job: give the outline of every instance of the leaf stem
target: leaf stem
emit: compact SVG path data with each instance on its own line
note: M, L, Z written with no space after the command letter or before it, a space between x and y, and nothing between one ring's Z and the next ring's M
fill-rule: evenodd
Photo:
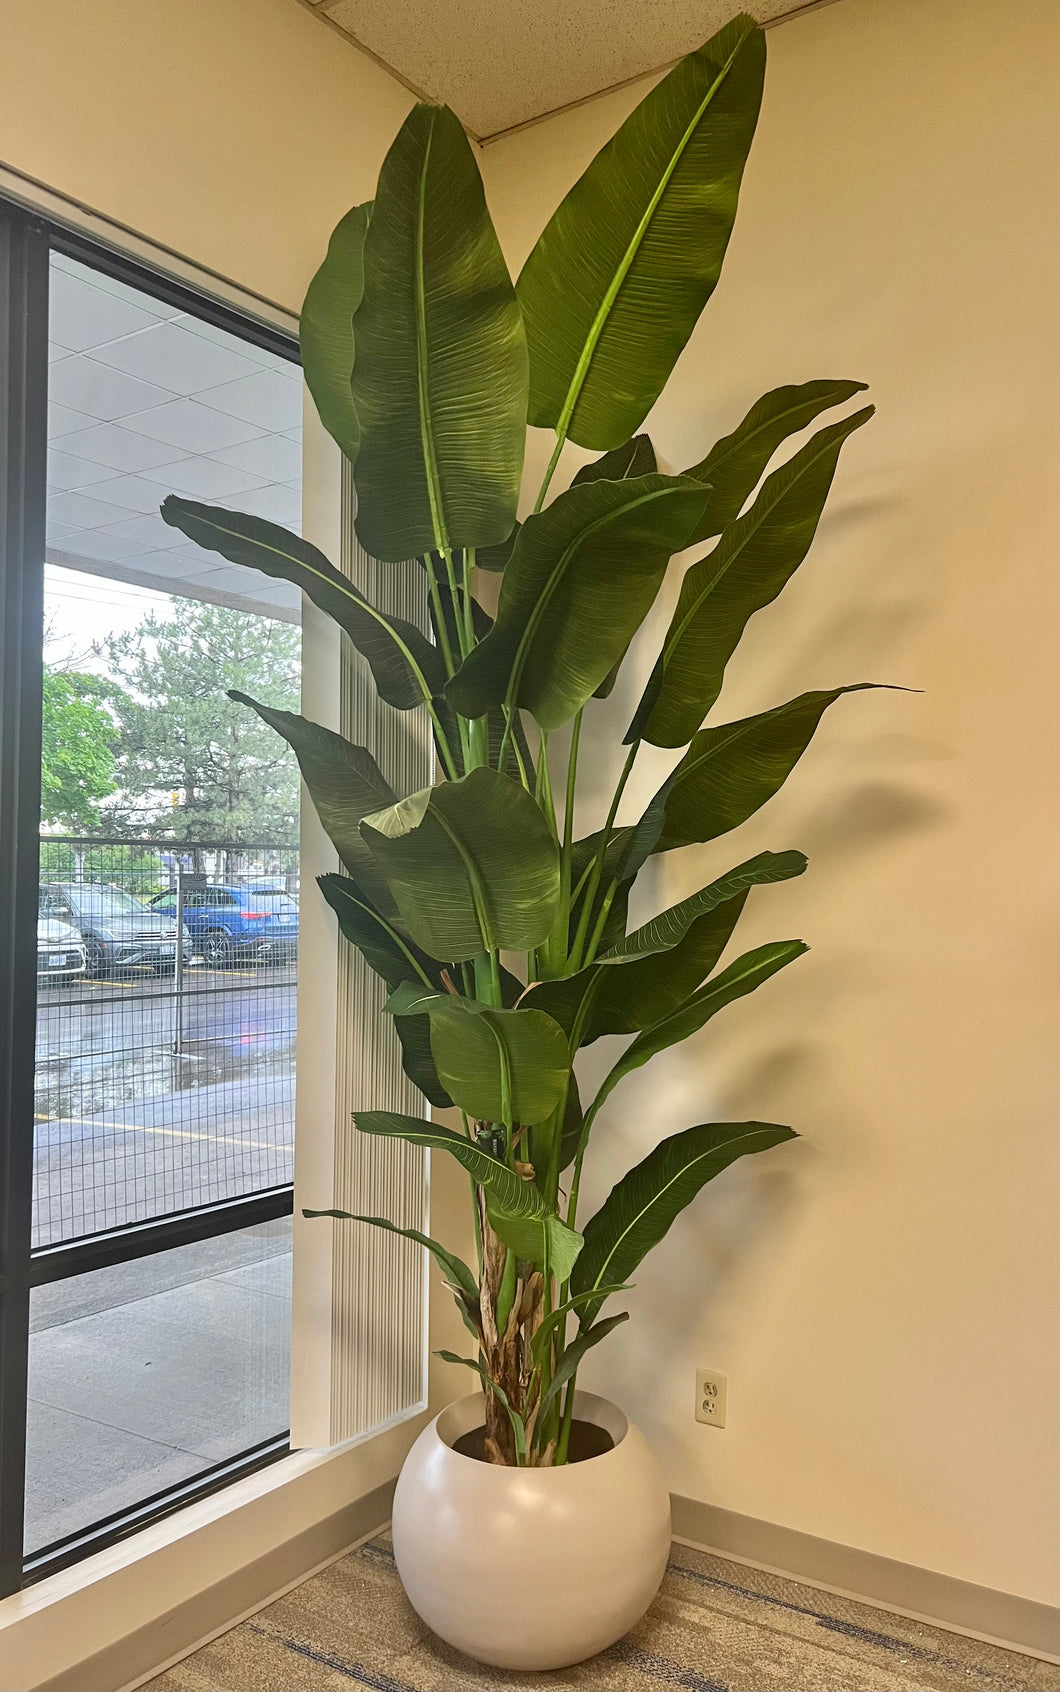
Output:
M561 454L567 438L567 429L566 424L561 430L557 430L556 443L545 473L533 510L535 514L541 510Z
M589 883L585 893L571 957L573 972L580 968L593 906L598 892L607 850L620 803L641 742L637 740L631 746L617 784L605 824L602 831Z

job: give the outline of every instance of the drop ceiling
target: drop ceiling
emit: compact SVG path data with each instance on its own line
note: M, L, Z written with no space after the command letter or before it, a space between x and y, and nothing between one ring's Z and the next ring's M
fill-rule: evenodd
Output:
M157 514L168 492L249 512L298 530L301 516L301 367L57 253L50 273L47 561L60 566L293 621L299 617L300 596L291 585L236 566L191 544Z
M420 95L452 106L473 136L486 139L663 66L701 44L741 8L767 24L825 0L751 0L725 0L532 0L370 0L301 0L320 16L384 63Z

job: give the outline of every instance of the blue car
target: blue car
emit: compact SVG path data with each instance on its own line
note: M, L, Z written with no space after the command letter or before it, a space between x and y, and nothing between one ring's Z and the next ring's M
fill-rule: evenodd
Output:
M241 961L289 963L297 956L299 912L297 903L288 893L272 885L256 886L211 885L184 891L184 922L207 967L222 969ZM176 892L171 890L156 896L151 902L154 909L168 916L176 913Z

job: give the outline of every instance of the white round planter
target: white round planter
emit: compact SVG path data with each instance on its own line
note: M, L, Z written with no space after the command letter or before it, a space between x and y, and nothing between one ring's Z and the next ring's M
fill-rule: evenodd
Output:
M658 1591L672 1541L669 1498L659 1466L643 1437L614 1404L593 1394L577 1392L574 1417L606 1428L615 1442L610 1452L562 1467L539 1469L495 1466L455 1452L454 1441L483 1423L483 1396L474 1393L449 1405L420 1435L406 1459L397 1484L392 1523L396 1566L411 1604L428 1626L449 1644L483 1662L503 1668L546 1671L579 1662L614 1643L642 1617Z

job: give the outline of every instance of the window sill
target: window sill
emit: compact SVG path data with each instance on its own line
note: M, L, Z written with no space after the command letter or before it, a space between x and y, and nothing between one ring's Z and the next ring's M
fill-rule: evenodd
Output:
M63 1692L75 1683L80 1692L114 1692L141 1684L196 1647L231 1626L377 1530L387 1521L393 1484L404 1455L428 1418L423 1408L333 1450L296 1452L125 1540L0 1602L0 1692Z

